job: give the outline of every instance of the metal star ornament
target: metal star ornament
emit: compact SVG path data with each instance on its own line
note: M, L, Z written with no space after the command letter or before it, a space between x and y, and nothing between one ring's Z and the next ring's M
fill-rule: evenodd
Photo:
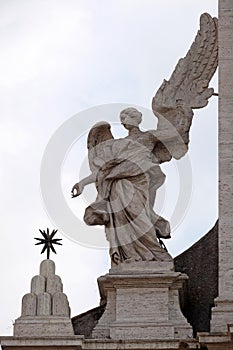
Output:
M53 253L57 254L55 249L53 245L55 244L60 245L62 245L63 244L58 242L62 240L63 239L54 239L54 237L58 230L53 230L50 235L49 230L47 227L47 231L38 229L44 238L35 238L33 239L40 241L34 245L37 245L44 244L44 246L41 252L42 255L47 249L47 259L49 259L50 255L50 249Z

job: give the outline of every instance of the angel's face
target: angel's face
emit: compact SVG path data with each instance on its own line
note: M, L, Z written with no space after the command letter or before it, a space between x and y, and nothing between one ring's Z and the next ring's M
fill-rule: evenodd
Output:
M129 115L125 114L121 113L123 114L120 114L121 124L128 130L130 130L136 127L138 127L138 123L136 119L137 118L130 117Z

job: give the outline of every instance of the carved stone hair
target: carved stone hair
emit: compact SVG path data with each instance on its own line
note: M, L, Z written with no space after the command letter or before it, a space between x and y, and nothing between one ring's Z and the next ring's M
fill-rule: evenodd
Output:
M131 107L129 108L127 108L121 111L120 116L121 121L123 122L122 118L124 114L125 115L126 115L132 118L136 121L138 125L141 123L142 119L142 113L135 108Z

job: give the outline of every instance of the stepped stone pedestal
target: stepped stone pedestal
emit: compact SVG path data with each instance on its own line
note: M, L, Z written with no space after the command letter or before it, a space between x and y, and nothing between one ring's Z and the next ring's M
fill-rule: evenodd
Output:
M129 339L186 339L192 337L192 329L183 315L180 309L179 300L179 291L182 287L183 283L188 277L184 274L178 273L173 271L173 263L170 263L169 270L167 261L164 267L162 262L159 267L157 262L136 262L138 263L121 264L116 268L111 269L107 275L101 276L98 280L102 302L107 301L106 310L93 331L92 336L94 338Z

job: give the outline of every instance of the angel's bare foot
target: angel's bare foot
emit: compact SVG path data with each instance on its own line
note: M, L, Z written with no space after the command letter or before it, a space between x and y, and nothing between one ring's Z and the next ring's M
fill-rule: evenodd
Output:
M112 258L113 262L118 265L120 262L120 258L118 253L116 251L114 254L113 252Z

